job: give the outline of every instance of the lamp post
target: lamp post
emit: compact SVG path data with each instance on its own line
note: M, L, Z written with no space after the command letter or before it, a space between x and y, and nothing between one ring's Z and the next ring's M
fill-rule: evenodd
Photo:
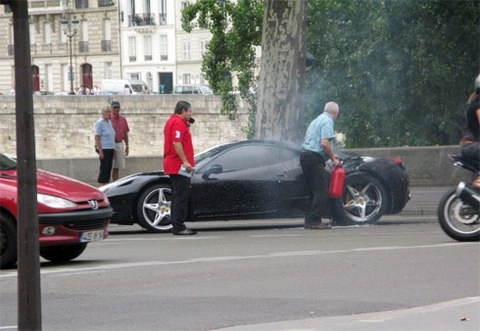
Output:
M73 69L72 58L73 55L72 50L72 38L76 35L78 27L79 22L75 15L69 22L66 17L63 17L61 21L62 30L67 38L69 39L69 48L70 66L69 70L70 90L70 94L75 94L74 89L73 83L74 81Z

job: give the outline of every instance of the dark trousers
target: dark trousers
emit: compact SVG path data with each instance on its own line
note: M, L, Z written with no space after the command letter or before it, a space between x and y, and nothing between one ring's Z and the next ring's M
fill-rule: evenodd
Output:
M105 149L103 150L104 156L104 158L100 160L100 170L97 182L102 184L109 183L111 177L111 173L113 162L114 153L114 149Z
M172 187L171 210L171 220L173 227L173 231L181 231L186 228L184 224L187 220L189 216L190 196L190 187L191 185L190 180L192 180L188 177L180 175L170 175Z
M309 189L312 201L310 209L305 219L305 224L313 224L320 223L322 218L332 218L332 211L333 203L328 195L328 189L330 174L325 168L325 163L320 154L308 151L301 152L300 162L308 189Z

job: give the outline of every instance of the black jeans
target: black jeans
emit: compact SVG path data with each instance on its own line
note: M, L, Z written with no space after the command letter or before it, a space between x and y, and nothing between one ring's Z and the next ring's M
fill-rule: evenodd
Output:
M173 228L172 231L181 231L186 228L184 222L188 220L190 207L190 192L191 178L185 176L179 175L169 175L171 180L172 187L171 210L171 220Z
M303 151L300 156L300 162L308 189L309 189L312 201L310 209L305 219L305 224L313 224L320 223L322 218L332 218L333 201L328 195L328 188L330 176L329 172L325 168L325 163L320 154L309 151Z
M100 160L100 169L98 178L97 182L101 184L105 184L110 182L112 166L113 165L114 149L105 149L103 150L104 156L104 158Z

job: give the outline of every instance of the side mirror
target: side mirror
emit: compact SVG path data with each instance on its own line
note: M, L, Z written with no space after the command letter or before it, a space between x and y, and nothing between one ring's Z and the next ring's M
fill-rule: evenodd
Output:
M213 174L218 174L223 172L223 168L222 166L217 164L218 165L213 165L210 167L203 173L202 178L202 179L207 180L208 180L210 175Z

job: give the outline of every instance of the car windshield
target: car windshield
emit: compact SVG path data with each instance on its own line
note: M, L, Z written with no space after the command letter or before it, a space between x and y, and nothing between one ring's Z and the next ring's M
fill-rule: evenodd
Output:
M0 154L0 170L5 170L16 169L17 165L16 161L10 157L1 153Z
M131 84L131 86L134 92L142 92L143 90L143 85L141 84Z
M202 94L209 95L213 94L213 92L208 86L204 86L200 85L198 87L202 92Z

